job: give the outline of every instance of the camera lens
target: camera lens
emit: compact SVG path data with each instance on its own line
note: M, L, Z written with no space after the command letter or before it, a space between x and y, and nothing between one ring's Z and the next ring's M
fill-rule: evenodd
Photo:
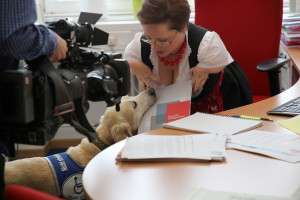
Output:
M100 101L104 99L109 99L113 96L118 94L118 79L117 74L115 71L111 66L108 65L104 65L92 71L87 75L87 84L88 82L87 96L88 100L95 101Z

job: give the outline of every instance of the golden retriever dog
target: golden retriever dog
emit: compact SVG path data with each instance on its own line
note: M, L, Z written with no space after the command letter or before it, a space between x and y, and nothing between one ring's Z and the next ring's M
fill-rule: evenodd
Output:
M120 105L120 111L117 113L115 106L109 107L106 110L100 121L100 125L96 129L98 136L97 140L90 143L87 138L83 138L81 142L78 146L68 148L68 150L63 154L67 154L79 167L83 168L88 164L90 160L105 148L137 133L140 122L144 114L155 102L156 98L154 89L149 89L133 97L123 96ZM64 175L60 174L71 169L65 162L67 162L65 158L59 154L53 155L55 162L57 161L59 166L59 173L55 173L54 164L49 162L50 158L46 157L41 157L27 158L6 162L4 175L6 185L14 184L26 186L55 196L60 196L71 199L83 199L84 197L81 179L82 172L74 175L71 175L64 181L62 186L58 186L60 182L55 177ZM69 194L73 192L75 194Z

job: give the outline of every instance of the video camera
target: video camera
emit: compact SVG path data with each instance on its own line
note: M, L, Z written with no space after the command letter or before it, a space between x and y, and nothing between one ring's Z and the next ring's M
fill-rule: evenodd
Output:
M54 137L59 127L64 123L69 123L79 132L87 136L91 142L96 134L94 130L90 125L85 114L89 108L88 101L105 101L108 106L119 105L122 96L128 94L130 87L130 77L129 66L120 53L108 53L91 51L83 48L89 45L98 45L107 44L108 34L96 28L92 28L91 24L95 24L101 16L101 14L87 13L81 13L78 23L71 22L67 20L60 20L49 24L47 28L51 29L67 41L69 51L66 58L57 63L56 68L47 57L42 57L32 61L25 61L28 65L26 70L5 70L0 73L0 89L1 93L0 102L0 145L4 148L4 153L10 156L15 156L14 143L43 145L50 139Z

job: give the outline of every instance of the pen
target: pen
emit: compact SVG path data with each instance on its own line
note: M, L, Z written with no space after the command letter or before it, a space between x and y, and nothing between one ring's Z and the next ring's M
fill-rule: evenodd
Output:
M266 118L256 117L252 116L240 115L233 115L233 117L242 118L249 119L258 120L273 121L272 119Z

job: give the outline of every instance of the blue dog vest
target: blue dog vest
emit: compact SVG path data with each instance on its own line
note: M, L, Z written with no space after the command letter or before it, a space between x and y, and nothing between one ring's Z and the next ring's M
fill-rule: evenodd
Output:
M85 196L83 191L82 180L82 175L84 168L79 165L69 157L69 155L65 152L61 153L52 155L47 157L46 158L52 170L55 180L57 188L57 191L59 191L61 197L74 200L81 200L85 199Z

